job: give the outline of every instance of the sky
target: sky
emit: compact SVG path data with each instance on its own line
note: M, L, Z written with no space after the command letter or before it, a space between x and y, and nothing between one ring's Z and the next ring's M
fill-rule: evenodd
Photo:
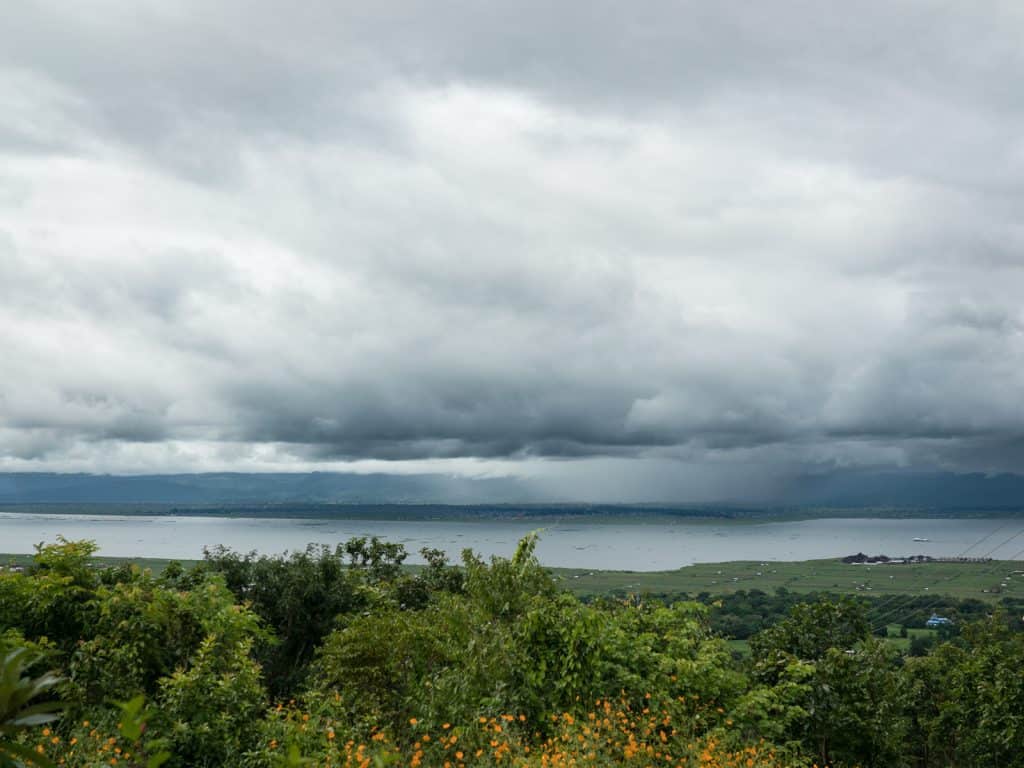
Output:
M798 476L858 470L1024 473L1024 7L1018 2L865 2L849 9L813 2L401 2L102 0L74 4L25 0L6 10L0 57L0 470L123 473L332 470L529 478L567 498L701 500L770 495Z

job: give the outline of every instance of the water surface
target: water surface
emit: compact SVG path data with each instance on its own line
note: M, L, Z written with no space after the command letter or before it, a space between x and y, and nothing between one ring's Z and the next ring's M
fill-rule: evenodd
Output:
M421 562L417 552L423 547L439 548L456 559L465 547L480 554L510 556L521 537L540 528L539 560L550 566L647 571L672 569L693 563L737 560L790 561L843 556L861 551L869 554L953 556L962 554L1000 558L1024 557L1024 519L947 518L902 519L837 518L771 522L686 520L649 522L565 520L461 521L403 521L163 516L72 515L0 512L0 553L31 553L36 542L52 542L59 534L69 539L95 539L103 556L198 559L204 547L222 544L237 550L273 553L304 548L310 542L333 545L355 536L375 536L403 544L412 555L408 562Z

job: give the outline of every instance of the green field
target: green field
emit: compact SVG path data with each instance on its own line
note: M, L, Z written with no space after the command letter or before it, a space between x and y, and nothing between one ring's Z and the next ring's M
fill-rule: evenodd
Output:
M901 625L895 624L890 624L887 629L888 633L887 638L888 642L894 645L902 652L907 652L913 639L918 637L931 638L935 638L939 635L936 630L924 628L907 628L907 637L901 637L900 634Z
M887 629L888 634L885 640L904 653L908 652L912 640L917 637L934 638L938 635L937 630L918 628L908 628L906 637L900 637L901 624L890 624ZM749 642L743 639L729 639L725 641L730 649L742 656L747 657L751 654Z
M812 560L797 562L734 562L693 565L671 571L647 572L558 569L553 570L574 593L586 597L610 594L664 594L684 592L694 596L703 592L718 594L755 589L772 592L781 587L799 593L826 592L874 597L896 594L925 595L932 594L995 601L1003 597L1024 597L1024 563L1017 561L993 561L982 563L950 563L940 562L906 565L854 565L835 560Z
M718 594L755 589L771 592L783 588L799 593L825 592L876 597L898 594L919 595L947 595L960 598L974 598L994 602L1004 597L1024 598L1024 561L992 561L984 563L948 563L940 562L906 565L850 565L837 560L811 560L798 562L771 562L763 563L743 561L694 565L670 571L646 572L555 568L551 570L567 589L582 597L616 594L656 595L686 593L694 597L703 592ZM158 573L165 567L167 560L130 558L96 558L97 563L112 565L132 562ZM0 554L0 563L29 564L32 555ZM197 561L183 561L183 565L189 566Z
M143 569L148 569L157 574L161 573L171 561L166 559L146 558L97 557L93 559L97 566L114 567L128 563L136 564ZM6 565L25 566L31 564L34 556L30 554L12 554L0 553L0 566ZM187 568L191 567L200 561L194 560L181 560L180 563Z

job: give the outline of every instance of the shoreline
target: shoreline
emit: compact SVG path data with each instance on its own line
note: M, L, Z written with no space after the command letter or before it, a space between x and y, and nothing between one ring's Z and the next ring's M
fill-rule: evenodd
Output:
M934 509L928 508L884 507L844 508L821 507L807 508L676 505L654 504L623 505L609 504L480 504L450 505L425 503L387 504L337 503L187 505L124 503L48 503L32 504L0 502L0 515L9 514L72 517L127 517L283 520L393 522L437 522L482 523L507 522L566 523L576 521L594 524L759 524L831 519L925 520L958 519L1024 520L1024 509L1008 508Z

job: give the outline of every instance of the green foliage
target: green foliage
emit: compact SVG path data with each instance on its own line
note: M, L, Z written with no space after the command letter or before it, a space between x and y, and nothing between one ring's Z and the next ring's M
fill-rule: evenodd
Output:
M356 539L333 549L311 545L304 551L276 557L258 556L254 552L243 556L219 546L206 552L204 564L207 569L223 576L227 586L238 600L250 604L252 608L275 633L278 642L261 646L259 654L275 693L283 694L294 689L304 676L306 667L316 648L335 625L337 617L365 608L368 599L362 588L364 575L374 580L395 574L402 557L400 547L383 544L377 540Z
M314 761L308 758L304 758L296 744L290 744L282 755L275 755L275 764L287 768L297 768L301 766L312 764Z
M750 645L754 658L769 665L781 655L789 655L805 661L815 661L823 658L830 649L852 650L855 645L869 636L870 628L863 605L848 598L842 598L836 601L826 601L798 604L793 607L788 618L751 638Z
M404 610L394 604L344 619L341 628L326 638L316 666L315 689L322 695L336 690L350 718L376 717L381 724L401 733L411 717L423 723L467 722L482 714L514 712L532 722L545 724L551 714L574 710L579 703L614 693L640 706L653 690L664 692L671 698L704 695L699 707L706 718L697 730L709 729L718 718L706 712L735 699L744 688L744 676L734 666L726 643L713 637L707 625L707 608L691 603L669 607L613 605L600 608L584 605L570 595L558 592L550 576L533 557L534 540L526 539L512 559L494 558L488 563L466 554L464 592L438 594L420 611Z
M465 578L463 570L448 563L446 554L441 550L432 548L424 548L420 551L427 564L418 578L422 582L429 592L459 594L463 593L465 589Z
M977 624L958 621L958 633L928 649L912 629L908 657L890 640L871 637L866 601L822 599L798 605L790 594L736 593L724 609L706 594L698 602L639 599L580 601L565 591L535 557L536 537L527 537L512 558L483 559L464 552L461 566L451 566L440 552L426 551L426 568L402 572L403 548L367 538L273 558L214 549L196 569L169 567L158 577L130 565L98 570L91 565L92 544L69 542L40 547L29 571L0 573L0 656L21 660L0 677L2 766L58 759L71 768L114 764L134 768L257 768L314 763L368 768L397 761L427 768L515 764L538 768L538 754L607 767L635 760L658 765L668 753L711 766L821 766L873 768L1020 765L1024 747L1024 638L1002 614ZM736 632L761 630L750 639L751 658L735 657L717 631L727 610L734 610ZM49 709L31 709L55 689L72 709L45 733L31 717L52 717ZM29 657L63 669L64 682L24 674ZM925 610L909 602L899 610Z
M1009 630L1002 616L996 615L986 621L966 627L958 641L939 645L929 656L908 660L907 671L912 693L912 710L917 729L914 750L922 759L935 764L978 765L1021 765L1024 760L1024 680L1020 672L1024 667L1024 636Z
M786 619L750 639L755 677L771 688L747 696L744 704L765 730L764 715L775 712L786 727L767 727L774 737L788 742L797 741L823 765L856 765L894 768L906 762L904 743L909 726L905 713L905 694L898 653L885 641L872 637L863 604L847 599L834 602L824 601L795 605Z
M120 710L120 732L133 746L137 757L143 759L145 768L158 768L171 759L171 754L160 740L147 739L144 745L143 736L148 721L152 716L152 710L147 706L143 695L139 695L126 702L121 702L117 705Z
M801 739L810 716L809 707L816 667L813 663L791 659L778 665L772 685L754 685L736 701L733 711L741 736L748 738L764 738L774 743L803 748Z
M0 628L18 627L27 638L47 638L66 648L73 646L92 622L91 598L98 580L88 561L97 548L93 542L69 542L61 538L56 545L38 545L33 566L24 573L5 571L0 573Z
M35 574L50 574L69 578L77 587L89 588L97 582L95 572L91 565L91 560L98 548L95 542L87 540L79 541L69 541L59 536L55 545L37 544L31 572Z
M361 537L353 538L337 549L336 555L343 551L349 560L350 567L355 571L365 571L366 579L371 583L393 582L398 576L406 555L403 545L381 541L377 536L368 539Z
M153 722L155 728L163 737L174 756L171 765L193 767L226 765L233 756L249 748L256 734L253 725L267 705L266 693L262 685L259 666L250 656L251 640L231 640L211 634L201 644L189 668L180 670L161 680L157 697L158 715Z
M457 587L442 561L436 560L424 581L445 585L421 611L404 610L394 601L386 601L373 611L344 618L341 628L326 639L317 666L317 690L339 690L355 716L377 711L393 727L400 730L411 715L436 723L474 718L480 712L516 711L537 714L571 701L588 687L584 684L594 628L588 626L584 607L569 596L557 597L552 579L533 557L534 541L528 538L510 561L494 557L490 564L465 553L465 580Z
M425 608L433 596L445 594L462 594L466 588L464 570L449 564L444 551L428 548L422 548L421 553L428 564L414 577L407 576L396 578L393 582L394 598L402 609L419 610Z
M53 690L60 679L49 671L37 677L30 677L26 670L40 659L25 647L10 649L0 660L0 768L8 768L24 764L43 766L52 766L51 762L37 752L17 741L15 737L22 732L56 720L62 705L56 701L36 701Z
M421 701L418 692L421 681L430 681L435 688L439 677L460 659L459 649L467 646L471 627L463 606L447 605L416 612L390 609L353 617L341 628L326 639L317 664L317 690L340 692L350 708L349 716L360 717L372 712L388 713L392 723L403 723L414 709L420 711L434 700ZM451 707L456 703L450 700L446 703Z
M230 643L267 638L253 613L236 605L232 594L218 581L207 582L192 591L182 592L164 588L159 581L138 572L133 578L110 587L100 585L95 594L95 618L86 637L76 647L70 657L70 679L67 689L68 696L78 704L97 703L120 697L155 693L159 679L188 664L205 638L215 633Z
M903 679L900 673L898 654L890 645L876 638L869 638L851 651L833 647L817 662L807 706L809 715L805 728L805 742L809 747L815 744L821 764L874 766L896 768L909 762L905 747L909 724L906 715L906 693Z
M511 560L493 556L488 564L468 550L463 551L463 564L465 571L465 590L470 599L481 608L486 615L498 620L507 620L521 615L530 601L552 597L556 592L555 584L547 571L541 568L535 556L537 534L531 534L520 542Z

